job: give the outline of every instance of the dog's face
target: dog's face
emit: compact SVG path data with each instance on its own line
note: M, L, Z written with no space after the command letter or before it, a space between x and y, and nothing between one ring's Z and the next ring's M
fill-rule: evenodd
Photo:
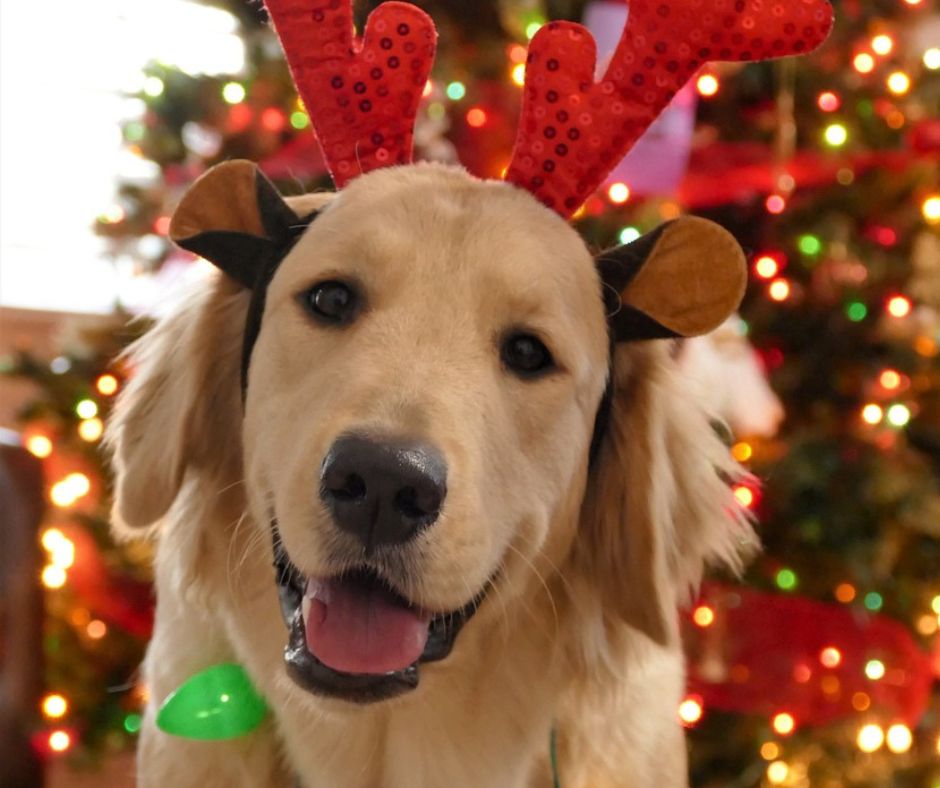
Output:
M426 165L379 170L360 177L337 195L311 195L286 203L250 163L234 161L212 170L188 193L174 217L171 233L180 244L210 258L228 273L197 306L163 322L134 352L139 372L123 395L109 430L116 457L118 518L131 525L148 526L168 512L189 473L197 486L183 499L203 509L188 520L223 521L217 490L243 489L257 534L248 549L273 539L275 568L265 594L277 590L289 634L286 663L293 680L314 693L359 702L387 699L417 687L420 666L448 658L462 627L492 627L496 608L525 610L536 593L589 588L599 604L662 642L672 636L677 590L695 581L708 555L734 556L728 511L734 502L716 467L728 478L734 471L703 416L669 380L666 347L643 349L636 340L701 334L718 326L739 303L746 272L741 251L727 232L704 220L684 218L595 260L575 231L529 194L505 183L477 181L458 169ZM212 535L217 549L202 551L216 571L197 566L217 586L233 584L220 565L218 545L236 541L220 521ZM608 407L610 425L594 457L598 418ZM253 643L250 624L237 617L241 641ZM242 402L238 385L239 354L242 358ZM234 281L254 292L235 292Z
M373 172L357 180L322 211L280 266L269 287L260 334L251 359L244 426L246 480L259 521L276 522L285 556L305 579L306 642L318 659L341 673L403 671L420 657L449 646L450 633L427 631L482 600L492 582L512 594L539 559L559 561L571 542L584 483L587 454L608 371L609 345L600 281L592 258L577 234L559 217L506 183L476 181L457 171L431 167ZM386 616L378 642L362 645L365 624L356 616ZM352 621L334 621L341 605ZM310 615L326 617L320 627Z

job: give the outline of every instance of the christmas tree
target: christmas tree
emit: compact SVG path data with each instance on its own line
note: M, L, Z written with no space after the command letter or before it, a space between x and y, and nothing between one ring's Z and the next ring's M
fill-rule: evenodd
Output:
M741 485L735 494L758 515L765 550L741 581L709 582L688 620L690 694L677 712L690 731L692 783L697 786L940 786L940 578L940 60L940 12L934 0L856 0L836 3L836 26L830 40L813 56L771 64L707 66L605 186L575 216L579 230L598 248L629 240L684 212L701 214L728 227L751 253L752 277L740 318L711 340L711 375L757 369L744 336L753 346L784 409L757 383L717 406L736 432L731 450L764 484ZM44 394L23 413L27 447L46 461L51 509L42 540L50 559L41 579L49 590L46 651L49 694L37 719L37 742L84 757L131 745L146 689L133 683L149 623L145 546L112 544L107 537L108 481L97 447L109 401L131 371L109 361L130 335L98 332L50 362L21 356L7 370L38 382ZM153 62L140 82L141 113L123 126L126 148L150 167L119 185L114 205L102 206L96 225L117 260L132 260L141 277L165 267L201 265L172 246L166 236L173 207L187 184L213 164L231 158L253 158L287 194L331 185L304 112L260 3L221 0L211 3L237 18L247 63L244 73L207 75ZM458 162L481 177L499 177L510 158L525 70L526 42L547 19L586 20L603 50L626 19L622 0L419 0L441 29L440 55L419 116L416 157ZM358 5L360 22L377 2Z

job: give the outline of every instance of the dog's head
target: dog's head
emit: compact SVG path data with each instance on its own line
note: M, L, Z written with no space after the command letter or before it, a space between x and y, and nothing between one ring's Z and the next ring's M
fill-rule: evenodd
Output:
M420 664L447 658L461 628L497 589L504 605L564 568L585 577L612 611L661 640L669 637L677 587L696 578L706 557L726 549L733 520L715 437L693 403L671 384L667 343L640 340L702 333L720 324L740 300L746 275L742 252L726 232L702 219L683 219L595 260L574 229L527 193L506 183L477 180L456 169L427 165L382 170L363 176L337 195L312 195L285 203L253 165L235 161L214 169L193 187L174 217L172 232L181 244L204 254L227 271L201 305L165 322L136 352L140 368L112 423L117 473L117 512L126 524L149 525L168 511L187 475L212 479L219 489L242 474L252 520L273 539L272 595L276 582L290 634L286 663L294 679L312 691L360 701L383 699L416 687ZM203 481L198 496L218 493Z

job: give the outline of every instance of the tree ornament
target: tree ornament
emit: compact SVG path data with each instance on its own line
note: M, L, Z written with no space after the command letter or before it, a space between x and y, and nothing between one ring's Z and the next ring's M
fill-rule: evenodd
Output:
M157 715L157 725L160 730L171 735L190 739L212 741L232 739L247 735L258 728L267 715L269 709L242 667L232 662L209 667L191 677L163 701Z

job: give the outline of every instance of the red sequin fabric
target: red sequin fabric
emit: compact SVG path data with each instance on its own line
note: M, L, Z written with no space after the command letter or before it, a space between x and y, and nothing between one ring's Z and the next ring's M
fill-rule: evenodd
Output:
M595 83L596 45L590 33L581 25L568 22L551 22L536 33L529 47L521 122L507 180L533 193L542 202L565 217L572 215L603 181L684 84L708 61L756 61L810 52L824 41L833 25L832 8L826 0L685 0L667 3L660 0L630 0L627 26L604 77Z
M309 114L335 185L340 188L360 174L379 168L412 162L414 122L425 85L429 77L436 48L437 33L433 21L422 11L409 3L386 2L370 15L362 38L355 38L350 0L266 0L266 6L282 44L296 85Z

